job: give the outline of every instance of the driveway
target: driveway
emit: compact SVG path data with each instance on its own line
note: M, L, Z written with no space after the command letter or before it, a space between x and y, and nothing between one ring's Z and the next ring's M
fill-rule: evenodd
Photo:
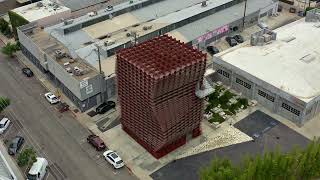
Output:
M309 140L303 136L272 118L265 114L259 111L257 111L240 121L238 125L247 128L243 128L247 133L251 135L256 133L260 133L260 136L253 142L247 142L233 145L213 150L192 156L177 160L160 169L151 175L156 180L174 180L178 179L189 180L199 180L199 172L201 168L207 166L216 157L229 159L234 163L239 163L245 157L251 155L262 154L267 151L273 151L279 148L285 152L292 150L295 146L306 147L309 142ZM268 122L264 122L265 119ZM271 127L266 129L266 127Z
M30 78L25 77L21 72L22 67L17 60L8 58L0 54L0 96L8 96L11 100L11 105L2 113L7 116L13 121L13 125L9 130L6 138L9 139L16 134L23 135L27 140L35 149L39 155L48 159L49 163L49 171L51 175L47 179L68 180L112 180L116 179L123 180L135 179L126 168L115 170L103 159L102 152L97 152L87 143L85 138L91 133L85 128L68 112L61 114L56 110L54 105L50 105L44 98L44 94L46 91L34 77Z

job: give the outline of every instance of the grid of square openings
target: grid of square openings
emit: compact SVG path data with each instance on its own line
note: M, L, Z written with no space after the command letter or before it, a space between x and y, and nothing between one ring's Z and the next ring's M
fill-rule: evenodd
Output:
M220 69L218 69L217 72L227 78L231 77L229 76L231 75L227 72Z
M275 98L272 96L263 91L259 90L258 91L258 95L259 95L263 97L272 102L274 102Z
M247 89L251 89L251 85L250 84L245 82L242 80L238 78L236 78L236 83L237 83L247 88Z
M300 115L300 111L296 109L285 103L284 104L283 102L281 107L294 114L298 116Z

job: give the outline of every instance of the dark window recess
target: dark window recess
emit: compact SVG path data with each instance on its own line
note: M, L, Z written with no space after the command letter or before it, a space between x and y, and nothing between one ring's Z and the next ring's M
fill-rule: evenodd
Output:
M281 107L294 114L298 116L300 115L300 111L296 109L285 103L284 104L283 102Z
M275 98L272 96L260 90L258 90L258 95L262 96L263 97L272 102L274 102Z
M218 69L217 72L222 75L228 78L230 77L230 74L227 72L220 69Z
M247 83L240 79L236 78L236 83L237 83L247 88L247 89L251 89L251 85Z

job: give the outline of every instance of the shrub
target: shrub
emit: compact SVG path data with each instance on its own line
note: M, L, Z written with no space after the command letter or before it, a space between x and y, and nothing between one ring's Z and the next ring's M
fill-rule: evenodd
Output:
M11 44L10 42L6 44L1 50L3 54L5 54L10 57L13 57L14 53L20 49L19 45L17 44L19 43Z
M10 99L4 97L0 97L0 113L8 106L10 105Z
M21 167L28 165L36 161L36 153L32 148L28 148L24 150L19 154L19 155L17 159L18 161L18 165Z
M210 123L217 122L221 123L225 121L219 114L215 113L213 113L212 116L212 118L208 120Z

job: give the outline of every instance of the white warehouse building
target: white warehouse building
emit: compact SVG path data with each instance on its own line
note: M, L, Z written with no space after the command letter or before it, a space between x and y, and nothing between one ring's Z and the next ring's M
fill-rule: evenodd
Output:
M278 114L290 120L299 125L301 125L306 121L318 115L320 111L320 48L319 44L320 40L320 12L317 8L308 12L307 17L277 29L273 32L268 30L263 30L251 36L251 41L229 49L216 55L213 60L213 67L216 72L212 75L213 81L220 81L224 84L241 93L248 98L257 100L262 105L274 113Z

